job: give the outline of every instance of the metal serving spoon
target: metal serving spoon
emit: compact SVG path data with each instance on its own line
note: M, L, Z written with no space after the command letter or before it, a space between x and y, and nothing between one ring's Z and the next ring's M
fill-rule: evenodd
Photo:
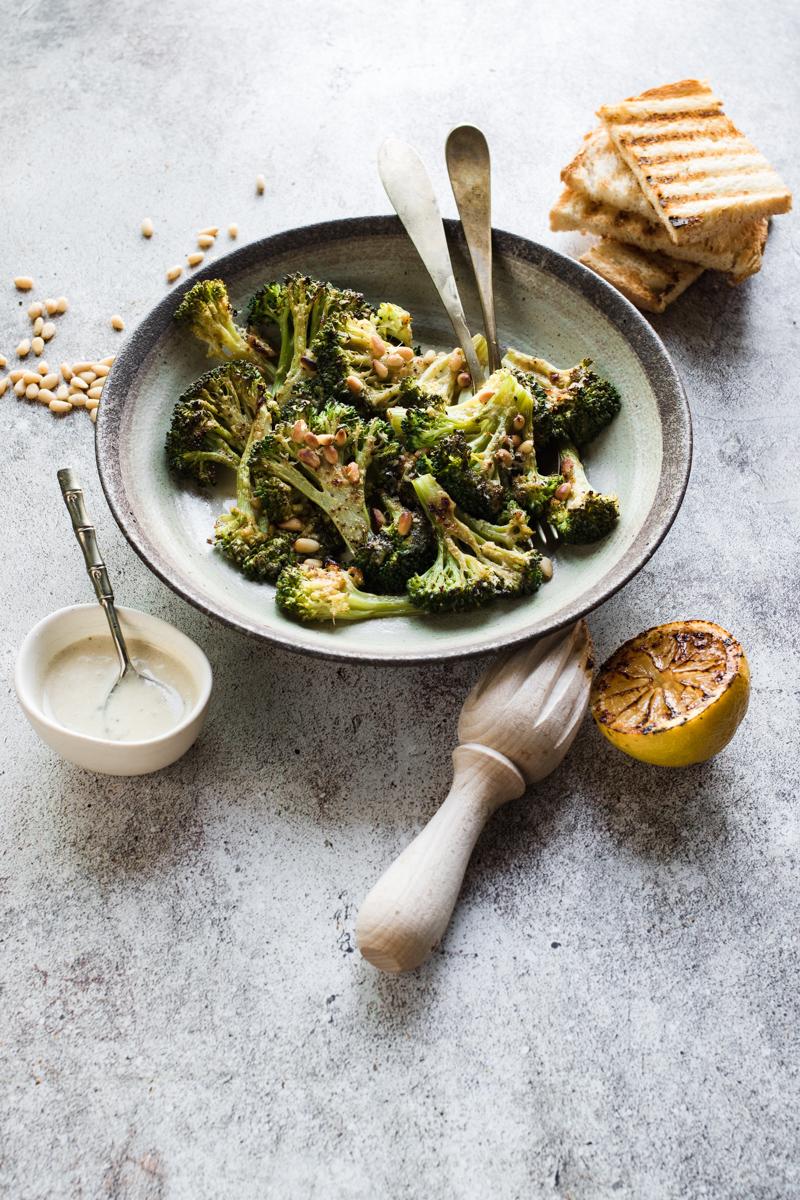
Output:
M113 736L115 721L119 721L127 706L134 707L142 699L142 689L157 688L172 702L173 690L151 676L138 670L131 660L120 625L114 602L114 597L105 563L100 554L94 526L90 523L80 482L76 472L69 468L59 469L57 475L63 498L70 515L74 532L83 553L86 566L98 600L106 616L119 663L119 674L103 703L102 709L107 732Z
M381 145L378 155L379 173L386 193L418 252L435 286L453 327L457 341L463 350L474 388L484 381L485 375L474 348L456 283L438 203L427 171L417 152L409 145L395 138L389 138Z

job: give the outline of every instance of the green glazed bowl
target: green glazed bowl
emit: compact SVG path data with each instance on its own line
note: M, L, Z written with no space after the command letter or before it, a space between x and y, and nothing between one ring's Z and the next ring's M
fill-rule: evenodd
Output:
M295 650L337 659L399 664L441 660L491 652L547 633L586 614L624 585L650 558L674 520L684 494L691 462L691 424L683 387L661 341L644 318L619 293L583 266L537 243L498 231L494 232L494 283L500 343L538 354L564 368L587 356L619 389L624 400L621 414L591 447L586 462L594 486L619 494L622 518L613 534L594 547L558 550L553 579L534 596L463 615L398 617L329 626L302 626L283 617L274 603L274 588L246 581L208 544L215 518L233 494L220 489L214 496L179 486L167 470L163 447L172 408L181 391L210 365L201 347L171 320L182 294L199 278L224 278L235 306L242 306L259 283L297 270L363 291L369 300L394 299L413 313L415 338L425 346L450 347L454 337L430 280L397 218L367 217L320 224L269 237L223 257L170 292L130 337L108 377L96 431L97 464L108 501L120 528L147 565L176 592L203 611L246 634ZM471 328L481 329L480 312L459 225L445 222L456 274Z

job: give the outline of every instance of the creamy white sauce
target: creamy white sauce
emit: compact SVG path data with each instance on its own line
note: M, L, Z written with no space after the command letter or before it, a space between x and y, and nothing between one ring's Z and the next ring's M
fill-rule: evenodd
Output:
M43 708L46 715L68 729L94 737L119 741L136 741L152 739L176 727L195 700L192 678L180 662L153 645L135 639L127 642L133 665L150 679L127 678L114 689L120 666L110 637L97 636L85 638L58 653L49 664L44 681Z

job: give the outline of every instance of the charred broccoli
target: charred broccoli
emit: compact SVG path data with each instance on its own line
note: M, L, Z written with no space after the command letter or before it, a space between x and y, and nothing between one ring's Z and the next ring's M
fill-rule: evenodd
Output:
M265 402L267 391L263 378L257 369L246 361L237 360L214 368L204 374L182 394L174 409L166 441L167 460L173 470L191 477L204 487L215 483L220 465L237 471L246 448L252 424L259 409Z
M270 347L254 334L248 334L235 323L234 314L224 282L220 280L207 280L198 282L187 291L175 312L174 317L177 322L188 327L197 338L206 345L208 356L226 359L242 359L250 361L261 370L267 380L271 382L275 374L274 353Z
M573 368L561 371L545 360L510 349L503 361L503 365L515 368L530 379L530 387L540 399L534 418L536 436L540 444L567 439L582 447L589 443L610 423L620 410L620 397L616 388L593 371L590 359L586 359Z
M374 594L362 591L350 572L334 564L323 567L305 565L286 567L278 577L276 599L279 608L288 616L305 623L318 621L329 622L361 620L374 617L404 615L414 613L414 607L406 595L391 596Z
M615 495L597 493L591 488L577 450L573 445L566 443L560 447L560 469L565 482L571 488L568 497L551 502L548 513L548 519L566 544L586 544L598 541L611 532L619 517L619 502Z
M382 510L376 510L380 518L380 528L369 536L355 556L355 564L361 571L368 586L378 592L395 593L403 591L408 581L413 575L424 572L431 564L435 553L435 541L430 523L419 510L407 508L398 498L382 497Z

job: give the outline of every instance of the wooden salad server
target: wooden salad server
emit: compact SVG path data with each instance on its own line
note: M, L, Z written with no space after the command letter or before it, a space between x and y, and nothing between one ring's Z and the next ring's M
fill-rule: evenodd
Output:
M501 656L482 675L464 702L458 725L459 744L453 752L454 780L448 796L428 824L392 864L365 898L357 918L356 935L360 952L371 964L387 972L401 972L420 966L444 934L453 911L472 850L488 818L503 804L524 794L527 786L546 777L560 764L574 740L587 710L592 667L592 642L584 620L569 628Z

